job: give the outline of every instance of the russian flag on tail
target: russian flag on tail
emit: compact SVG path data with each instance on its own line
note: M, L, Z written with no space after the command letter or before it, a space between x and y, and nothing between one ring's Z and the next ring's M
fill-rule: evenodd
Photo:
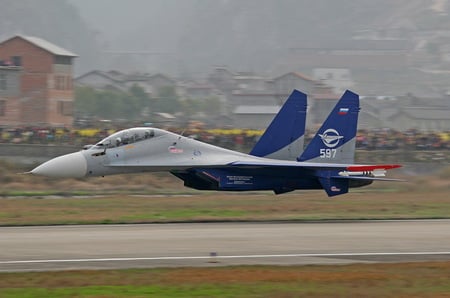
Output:
M338 112L339 115L346 115L348 113L349 109L350 108L340 108Z

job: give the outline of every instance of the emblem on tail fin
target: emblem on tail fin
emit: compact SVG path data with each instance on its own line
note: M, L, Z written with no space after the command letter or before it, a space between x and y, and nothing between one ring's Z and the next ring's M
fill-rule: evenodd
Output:
M332 148L336 147L339 143L339 141L344 137L338 134L340 133L336 130L331 128L326 130L325 130L323 134L318 134L325 146L329 147L327 148Z

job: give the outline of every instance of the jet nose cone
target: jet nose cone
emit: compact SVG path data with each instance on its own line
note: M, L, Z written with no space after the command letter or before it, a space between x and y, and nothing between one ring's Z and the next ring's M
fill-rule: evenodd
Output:
M32 174L46 176L50 177L73 178L80 178L85 176L87 172L87 162L85 158L81 152L77 152L57 157L50 160L37 167L31 171Z

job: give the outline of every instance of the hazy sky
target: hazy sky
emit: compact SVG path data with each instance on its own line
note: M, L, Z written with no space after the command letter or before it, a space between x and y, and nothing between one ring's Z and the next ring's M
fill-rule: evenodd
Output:
M184 11L193 1L161 0L129 0L125 1L119 0L67 0L73 5L79 9L80 14L85 20L89 24L103 35L106 40L114 45L121 42L126 39L126 35L132 36L136 39L139 35L150 36L157 34L165 35L171 24L167 24L167 20L176 17ZM149 24L153 25L149 29Z
M150 6L159 4L160 0L154 0L150 1L146 0L130 0L126 1L114 0L67 0L73 5L78 8L82 17L94 28L98 30L108 38L108 39L113 40L119 36L137 27L138 24L144 22L145 19L150 17L151 13Z

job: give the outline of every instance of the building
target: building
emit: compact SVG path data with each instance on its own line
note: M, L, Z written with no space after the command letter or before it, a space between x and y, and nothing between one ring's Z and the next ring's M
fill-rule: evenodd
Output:
M450 131L450 109L445 110L436 108L410 107L399 109L395 114L388 118L391 122L391 127L395 127L395 129L401 131L405 131L412 128L418 130L427 132L432 131Z
M279 94L283 94L283 96L288 95L295 89L300 90L307 94L312 94L314 90L315 82L312 78L301 73L297 72L290 72L283 74L270 80L270 87L275 93ZM282 103L287 98L281 98Z
M132 74L125 74L116 70L108 71L93 70L76 78L75 83L76 86L93 88L99 90L112 90L126 92L133 86L136 85L140 87L150 96L156 97L163 89L168 87L176 89L177 81L163 74L158 73L153 75L136 73Z
M352 79L351 70L344 68L315 68L313 71L313 76L316 81L319 81L329 86L333 87L334 93L338 94L342 94L347 90L351 90L355 85Z
M0 125L6 124L15 125L20 124L21 107L20 106L20 76L22 72L22 68L18 66L7 66L2 62L0 65Z
M262 129L266 127L294 89L300 90L308 95L308 111L307 124L311 127L321 124L325 119L340 97L340 95L335 93L331 87L304 74L297 72L289 72L271 79L264 79L264 84L256 84L256 86L264 86L264 88L243 89L241 85L236 84L234 90L228 94L226 102L227 110L231 112L235 123L247 128ZM263 79L254 79L253 86L255 86L255 82L262 82ZM222 74L233 74L230 72L224 72L222 69ZM255 75L254 78L260 78ZM236 74L233 78L237 78Z
M73 120L73 103L74 99L73 86L73 60L77 55L69 51L40 38L18 35L0 43L0 125L35 125L58 126L72 126Z
M236 108L233 112L234 116L234 120L233 125L236 127L243 128L260 129L262 130L268 127L272 120L280 110L281 106L274 105L270 105L266 106L264 105L250 106L241 105Z
M107 72L98 70L94 70L75 78L75 85L81 87L89 87L98 90L112 90L125 92L128 89L124 82L126 75L125 75L118 71L109 71Z
M221 67L216 67L213 72L209 75L207 79L209 83L222 92L223 94L228 95L232 93L237 88L236 85L235 79L234 79L237 74L232 72L229 70L224 66L219 66Z
M221 99L225 96L211 84L205 81L200 81L191 80L179 82L177 87L178 93L182 99L186 99L207 100L213 98L217 98Z
M164 88L172 88L176 89L177 81L163 74L159 73L151 75L149 74L142 74L136 73L138 74L130 74L125 77L124 83L129 90L134 84L144 89L147 94L152 97L157 97L163 92Z

